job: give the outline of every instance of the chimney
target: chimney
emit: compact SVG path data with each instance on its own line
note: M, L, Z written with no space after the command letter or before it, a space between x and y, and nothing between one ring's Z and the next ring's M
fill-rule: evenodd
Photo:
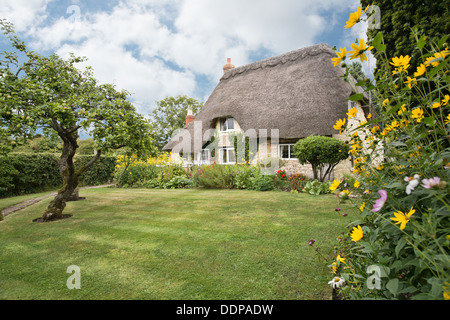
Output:
M223 70L225 74L226 72L235 68L235 66L231 64L231 58L229 58L227 59L227 63L228 64L224 65Z
M189 107L187 111L187 114L185 119L186 123L186 126L190 124L190 123L194 121L195 118L193 114L192 108Z

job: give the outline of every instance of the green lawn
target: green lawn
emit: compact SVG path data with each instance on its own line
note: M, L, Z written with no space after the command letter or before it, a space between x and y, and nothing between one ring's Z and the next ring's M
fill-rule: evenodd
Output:
M64 213L73 214L72 218L50 223L32 223L33 219L41 216L50 198L6 217L0 224L0 299L156 299L160 300L187 299L223 299L330 299L331 290L327 283L332 277L327 266L331 261L319 261L314 249L319 246L324 254L331 255L335 240L357 213L347 205L341 205L342 210L339 214L335 212L337 202L334 196L314 196L281 192L266 192L227 190L156 190L103 188L79 191L87 200L69 203ZM81 268L81 290L70 290L65 286L69 275L66 271L71 264ZM311 237L317 240L314 248L308 246L308 241ZM342 212L349 213L348 217L341 217Z

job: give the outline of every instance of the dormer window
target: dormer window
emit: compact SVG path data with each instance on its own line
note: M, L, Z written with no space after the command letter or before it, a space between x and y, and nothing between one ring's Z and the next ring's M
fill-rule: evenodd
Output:
M235 122L234 118L230 117L228 118L224 118L220 119L220 131L223 132L230 132L235 131Z

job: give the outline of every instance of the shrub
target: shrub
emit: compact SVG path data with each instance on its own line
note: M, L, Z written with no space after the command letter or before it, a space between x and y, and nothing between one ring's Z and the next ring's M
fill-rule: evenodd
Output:
M180 189L191 188L195 185L194 184L193 180L188 178L184 176L176 176L162 186L166 189Z
M239 166L235 172L234 179L234 184L237 189L246 189L251 190L252 188L252 178L253 178L259 174L259 170L255 167L251 166Z
M1 176L0 187L0 198L10 196L47 191L61 187L62 182L58 166L59 156L55 154L35 153L14 153L0 157L0 172ZM80 177L79 186L94 185L98 185L106 183L112 179L112 175L114 171L115 157L103 156L87 171ZM74 163L76 168L80 167L92 158L92 156L76 156Z
M330 183L326 182L319 182L319 181L315 179L313 180L307 181L304 188L304 191L310 194L315 195L325 194L330 193L329 186L330 188Z
M300 173L291 175L288 177L289 187L291 191L293 190L302 191L307 181L309 180L308 177Z
M234 178L236 174L235 170L236 166L219 165L215 164L202 166L197 170L195 174L195 178L199 187L209 188L214 189L230 189L234 188Z
M338 163L348 158L348 147L344 142L334 138L322 136L311 136L300 140L294 145L294 154L301 164L311 164L313 170L314 178L320 181L324 181Z
M274 188L277 189L284 190L288 190L290 185L289 181L288 180L287 174L285 170L278 170L276 174L275 174L273 178Z
M251 190L260 191L270 191L274 189L274 177L269 175L264 175L260 173L250 179L251 183Z

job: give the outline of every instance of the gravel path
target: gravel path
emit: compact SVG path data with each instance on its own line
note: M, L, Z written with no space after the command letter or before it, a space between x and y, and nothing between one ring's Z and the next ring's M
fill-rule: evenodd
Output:
M57 192L53 192L46 195L39 197L27 200L9 207L2 209L1 213L4 217L17 211L21 210L38 202L49 197L56 196ZM112 184L108 184L108 185L95 186L87 187L83 187L79 188L80 190L87 189L99 188L108 187L112 186Z

